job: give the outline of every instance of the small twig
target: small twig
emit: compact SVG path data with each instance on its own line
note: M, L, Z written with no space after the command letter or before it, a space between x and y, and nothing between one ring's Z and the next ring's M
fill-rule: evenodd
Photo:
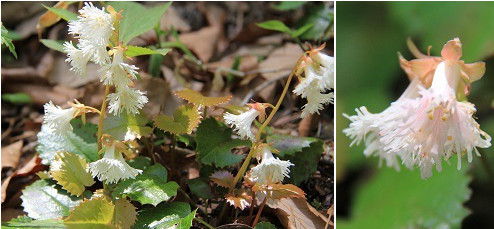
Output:
M267 196L266 196L263 201L260 207L260 209L259 209L255 219L252 225L252 228L256 228L255 227L258 222L262 211L267 201Z
M250 220L253 215L255 198L256 198L255 192L252 192L252 198L250 211L249 213L249 217L248 217Z
M147 137L144 137L144 142L148 151L148 152L151 156L153 163L154 164L156 164L156 159L154 155L153 149L154 147L150 143Z
M214 229L214 227L208 223L203 220L199 218L195 218L193 219L200 223L204 225L205 226L210 229Z

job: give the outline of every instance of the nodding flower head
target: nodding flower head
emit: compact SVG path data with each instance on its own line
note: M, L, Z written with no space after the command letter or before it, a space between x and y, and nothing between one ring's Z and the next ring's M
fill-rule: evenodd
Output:
M265 117L265 109L268 105L264 103L255 103L251 104L246 104L251 108L247 111L238 115L230 114L232 113L227 112L223 115L225 122L233 128L234 126L234 131L243 139L249 139L254 142L255 138L253 132L252 134L251 128L252 122L259 116L260 121L264 121Z
M389 152L384 149L387 145L382 142L381 135L382 135L381 130L386 127L392 127L403 121L409 114L404 112L404 109L410 105L408 104L419 96L418 90L419 80L415 78L409 85L405 91L397 101L390 104L392 105L382 112L376 114L369 112L365 106L355 110L358 114L350 116L346 114L342 115L351 121L349 128L342 130L348 137L352 139L351 146L355 144L359 145L363 139L366 147L364 150L364 155L369 156L376 156L380 158L380 166L384 160L388 167L393 167L397 170L399 170L399 162L397 158L404 152L401 151Z
M55 106L51 101L45 104L44 107L45 114L43 124L49 129L47 129L50 133L54 133L58 135L62 135L73 130L70 122L74 117L77 110L73 107L68 108L63 110L60 106Z
M267 184L279 182L283 181L284 177L289 177L289 171L290 173L289 167L294 165L288 161L284 161L274 157L269 146L265 146L260 148L258 154L258 159L260 163L251 169L251 179L260 184Z
M65 61L70 63L71 65L71 70L75 72L79 75L85 77L87 73L87 64L89 60L89 56L88 58L81 50L76 48L72 43L72 41L68 42L64 42L64 49L67 53L67 57L68 57Z
M334 58L326 55L319 51L323 48L319 48L309 51L309 56L305 56L300 65L304 73L304 77L299 77L300 82L293 91L296 94L307 99L308 103L303 106L302 118L310 114L319 113L319 111L323 109L323 105L333 102L333 92L325 93L334 87Z
M113 54L113 59L112 63L105 65L98 71L100 74L100 81L105 85L114 85L118 88L128 87L128 85L131 85L133 79L137 79L137 73L138 67L124 63L124 55L125 49L121 47L117 47L112 50Z
M108 183L117 183L118 181L136 177L136 176L142 172L141 170L135 169L128 165L124 159L121 152L117 151L117 142L108 137L103 137L103 141L104 149L103 147L104 154L103 158L89 164L90 171L93 177L97 177L101 181Z
M481 130L473 115L476 111L474 105L468 102L459 102L456 98L456 90L461 79L461 69L457 62L450 59L439 63L436 69L430 89L420 88L420 98L413 101L403 112L410 114L400 124L386 127L382 131L383 142L387 145L387 149L390 153L404 151L403 158L404 163L409 167L420 166L422 178L426 179L432 175L432 169L435 165L436 169L440 172L442 159L448 159L455 153L458 159L458 169L461 169L461 157L465 152L468 156L468 161L472 162L473 152L479 155L477 147L486 148L490 146L491 137Z
M119 115L124 110L129 114L138 114L140 108L141 110L148 101L148 98L146 97L146 93L136 89L127 87L123 87L121 88L117 88L117 91L108 95L107 99L109 103L109 112L115 115Z
M78 48L89 58L97 64L104 64L109 61L109 57L106 48L112 33L114 30L112 16L104 11L104 9L99 9L91 3L86 2L84 7L79 12L78 20L69 21L69 33L75 35L79 40Z
M442 160L447 160L456 153L458 160L458 169L461 169L461 158L463 154L468 154L468 161L472 162L473 152L479 154L476 147L485 148L490 146L491 137L481 130L479 125L472 116L476 110L472 103L457 101L456 96L459 90L463 90L465 85L481 77L483 73L483 63L468 65L459 60L461 56L461 44L458 38L447 43L443 49L441 57L432 57L417 53L412 48L412 52L421 57L421 59L406 62L400 57L402 65L409 76L413 76L412 82L402 96L387 109L379 114L371 114L365 109L361 109L356 116L345 116L353 122L344 131L357 145L367 134L366 145L367 153L377 152L380 157L393 162L387 164L397 166L396 157L400 158L407 167L412 168L416 166L420 167L422 179L426 179L431 176L433 166L440 172ZM417 70L417 66L421 67L428 66L428 71L433 71L432 78L427 71ZM468 71L474 68L477 71Z

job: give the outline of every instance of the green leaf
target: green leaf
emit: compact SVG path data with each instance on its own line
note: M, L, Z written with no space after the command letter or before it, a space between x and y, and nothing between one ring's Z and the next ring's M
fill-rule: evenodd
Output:
M143 174L137 176L136 179L128 179L124 181L119 183L115 188L112 194L115 197L122 195L128 197L133 200L140 202L142 204L151 204L155 206L164 201L166 201L177 194L178 184L174 182L166 182L166 175L167 173L165 168L159 164L155 164L144 171Z
M297 37L298 37L303 34L315 25L311 23L312 24L307 24L299 28L295 31L293 32L292 37L296 38Z
M63 43L66 41L60 40L59 41L46 39L42 39L40 40L42 44L51 49L64 53L66 53L66 51L64 49Z
M61 185L63 189L67 190L71 195L80 196L85 190L85 186L89 187L95 183L91 175L87 170L87 163L85 160L74 154L69 152L58 152L55 157L55 161L51 163L50 172L54 180L55 180Z
M282 32L289 34L292 34L292 30L281 21L277 20L271 20L255 24L260 27L268 30L272 30Z
M45 180L38 180L24 189L21 196L23 209L31 218L44 220L47 219L57 219L69 215L69 210L72 209L80 203L80 199L74 196L70 196L67 192L55 186L55 184L49 183Z
M283 1L276 5L271 6L275 9L281 11L286 11L299 8L306 4L308 2L304 1Z
M244 158L244 155L236 155L231 152L232 148L240 146L250 146L250 141L237 139L231 139L232 129L222 126L213 118L208 118L199 125L196 135L197 147L199 154L198 160L202 163L209 165L214 164L219 167L229 166L239 162Z
M130 229L132 225L136 222L137 218L137 214L136 209L127 199L122 198L115 201L115 207L114 212L113 223L116 227L117 228L126 229Z
M304 147L309 147L311 143L315 142L318 140L316 138L306 137L302 137L287 135L282 135L272 134L274 135L269 135L267 138L267 142L274 144L271 146L279 151L279 156L282 157L286 155L293 155L297 152L301 152Z
M164 203L159 205L154 208L146 208L138 212L138 220L133 228L139 229L142 228L168 228L172 227L177 224L179 224L177 228L190 228L191 226L192 220L195 214L195 211L191 211L189 204L181 202L172 202L170 203Z
M143 156L138 156L126 162L130 165L130 166L136 169L143 170L143 171L147 169L150 165L151 167L151 158Z
M123 18L120 22L119 34L120 40L126 44L132 39L144 33L153 28L154 28L168 8L171 4L171 2L148 9L140 4L133 2L111 2L107 4L114 7L117 12L123 10L122 14Z
M169 116L165 115L160 115L156 116L154 121L156 126L162 130L167 131L174 134L186 134L184 133L190 134L194 128L196 128L200 121L201 116L198 110L198 107L191 104L188 104L178 107L174 112L173 118Z
M97 197L85 201L71 211L69 216L64 220L64 224L70 229L83 229L87 228L102 229L113 229L112 220L114 218L114 214L115 208L113 204L104 197Z
M140 111L138 115L123 113L119 116L112 115L107 117L103 125L103 132L110 135L117 140L133 140L142 136L145 136L152 133L152 128L146 126L148 121L144 112Z
M172 50L167 48L161 49L157 49L155 50L143 47L133 46L125 46L127 47L127 51L125 53L126 56L131 57L139 56L144 55L160 54L164 56L170 51Z
M196 178L194 179L189 179L187 182L190 189L192 193L201 198L205 199L209 199L213 198L210 185L209 184L208 180L200 178Z
M95 161L99 159L98 155L97 144L95 143L89 143L83 140L83 139L72 132L68 132L67 134L59 136L49 132L46 128L42 126L41 130L37 135L39 144L36 149L41 159L43 164L48 165L54 160L56 152L61 151L66 151L74 153L81 156L89 162Z
M301 29L310 24L313 24L313 26L300 35L301 38L307 40L325 40L329 39L330 29L329 29L333 22L333 13L329 7L324 6L323 2L316 5L312 5L308 7L307 12L312 12L305 15L299 20L294 24L297 30Z
M28 94L24 93L4 93L6 94L2 94L1 97L3 101L7 101L14 104L28 104L32 103L33 100L32 99Z
M72 125L74 134L83 139L85 142L90 143L97 143L97 137L96 137L98 126L94 124L87 122L84 124L81 119L74 119L70 121L71 125Z
M345 229L352 228L460 228L462 219L470 213L462 204L469 199L471 193L468 187L470 179L467 174L466 162L460 172L456 168L456 160L452 160L451 165L445 165L442 172L435 174L427 180L422 180L418 170L413 171L405 170L398 172L389 168L382 168L366 183L357 188L357 194L354 200L350 220L337 219L339 228Z
M289 160L295 165L292 167L290 167L290 176L289 181L295 185L299 185L310 177L314 173L316 172L318 163L320 159L321 155L323 151L323 145L321 141L316 141L311 143L309 147L302 148L302 151L298 151L293 155L286 155L282 158L285 160Z
M74 13L65 9L59 8L48 7L44 5L43 5L45 8L57 15L66 21L70 21L78 19L77 18L77 14Z
M254 229L276 229L276 227L272 224L269 222L261 222L257 224Z
M9 31L3 26L3 22L1 26L1 44L5 44L9 49L9 50L14 56L17 60L17 54L15 50L15 48L12 42L12 38L8 33Z
M229 95L221 97L207 97L202 95L201 93L191 89L186 88L182 90L173 92L176 96L196 105L211 106L215 106L228 102L231 98L233 96Z
M180 219L178 226L177 224L177 229L188 229L192 227L192 222L195 217L195 216L197 209L190 213L185 217Z
M11 220L7 222L2 222L2 229L43 229L62 228L66 228L61 220L33 220L33 219L26 216L19 216L19 217Z

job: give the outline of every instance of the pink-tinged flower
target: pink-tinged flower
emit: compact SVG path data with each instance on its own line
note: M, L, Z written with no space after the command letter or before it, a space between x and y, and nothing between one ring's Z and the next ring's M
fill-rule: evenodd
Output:
M445 60L439 64L436 68L431 87L427 89L420 88L421 98L413 101L407 108L410 115L401 124L387 127L382 130L382 142L387 145L387 150L392 153L402 151L406 152L402 155L403 163L409 167L419 166L423 180L432 176L432 169L435 164L436 170L441 171L441 163L443 158L447 160L456 153L458 160L458 169L461 169L461 160L462 154L466 153L471 163L474 151L479 156L477 147L484 148L490 147L491 137L481 130L473 115L476 111L474 105L468 102L460 102L456 100L456 90L461 79L461 72L460 67L455 61Z
M462 54L460 41L456 38L445 45L441 53L443 57L432 57L421 54L415 48L411 47L413 53L422 59L407 61L400 56L402 66L412 80L410 85L402 96L387 109L379 114L372 114L364 107L357 111L357 115L352 116L344 115L352 121L349 128L343 131L346 135L353 139L352 144L358 144L365 138L366 150L363 152L367 155L379 155L381 159L387 160L387 164L399 168L397 158L401 159L402 163L411 169L416 166L420 167L422 179L426 179L431 176L433 166L440 172L442 160L447 160L456 154L458 161L458 169L461 169L461 158L463 154L467 154L469 163L473 157L473 152L479 155L477 147L484 148L490 147L490 136L483 132L473 117L476 110L472 103L457 101L456 94L467 94L470 82L480 79L485 70L484 63L466 64L460 60Z
M460 58L462 55L461 43L458 37L455 39L448 41L441 51L441 57L439 57L422 54L413 43L410 39L406 42L412 54L417 58L409 61L403 58L402 54L399 54L400 65L407 74L410 80L418 77L426 89L432 85L433 76L438 65L445 60L449 60L457 63L460 68L461 77L465 80L460 82L458 92L461 93L468 94L469 90L469 84L478 80L485 74L485 62L477 62L469 64L464 63Z
M304 77L299 77L300 82L293 91L295 94L307 99L307 104L302 107L303 109L301 116L303 118L310 114L319 113L325 104L333 103L334 94L328 91L334 88L334 58L327 55L321 52L323 45L322 47L309 51L309 56L305 57L301 64L301 69L303 69Z
M252 104L246 104L251 108L247 111L238 115L230 114L232 113L226 112L223 116L226 123L231 126L238 135L243 139L249 139L254 142L255 137L251 130L251 126L254 120L258 117L262 123L265 117L265 109L267 105L260 103L254 103Z
M348 128L344 129L343 131L352 141L350 145L359 144L363 141L366 147L364 150L364 155L369 156L377 156L380 160L380 166L384 160L388 167L393 167L397 170L400 170L398 158L402 156L403 151L397 151L389 152L384 148L388 146L381 141L381 130L387 127L392 127L403 121L409 114L405 112L406 107L408 107L411 101L412 101L418 97L418 86L420 83L418 79L414 79L410 84L398 100L392 103L387 109L380 113L375 114L369 112L365 106L355 109L357 115L350 116L346 114L343 114L344 117L348 118L351 122Z

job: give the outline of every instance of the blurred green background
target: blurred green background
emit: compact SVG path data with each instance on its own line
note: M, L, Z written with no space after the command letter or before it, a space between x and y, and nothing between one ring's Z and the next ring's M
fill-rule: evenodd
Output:
M485 228L494 226L494 178L491 173L494 166L494 147L481 150L483 160L475 156L472 164L464 163L461 171L456 171L456 161L451 159L451 166L444 162L442 173L433 172L433 177L427 180L421 180L419 170L410 171L403 167L400 172L384 167L378 168L378 158L365 158L362 145L349 148L350 141L341 131L349 125L349 121L340 114L355 114L354 108L365 106L373 113L381 112L393 101L397 99L409 83L408 79L399 65L397 52L401 52L408 61L413 58L406 45L406 38L410 36L422 52L426 53L428 45L432 45L431 54L438 57L443 45L449 40L459 36L463 45L463 60L468 63L482 60L486 62L487 71L483 78L472 85L472 90L468 100L476 105L478 121L482 129L494 137L494 2L337 2L336 11L336 45L337 65L336 108L337 214L337 228Z

